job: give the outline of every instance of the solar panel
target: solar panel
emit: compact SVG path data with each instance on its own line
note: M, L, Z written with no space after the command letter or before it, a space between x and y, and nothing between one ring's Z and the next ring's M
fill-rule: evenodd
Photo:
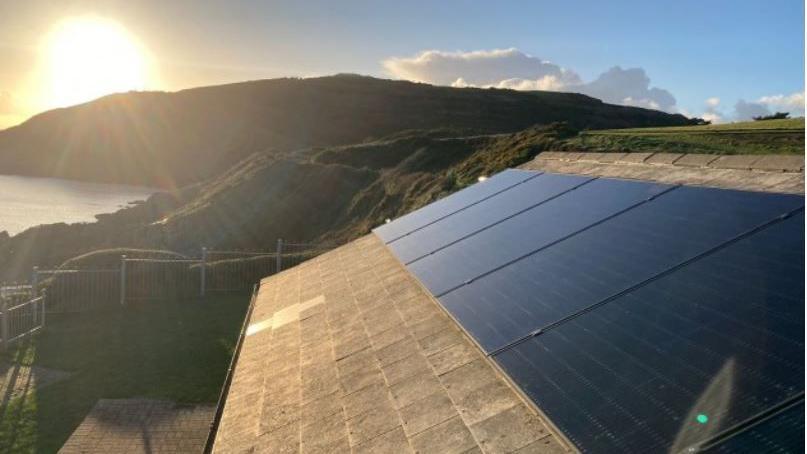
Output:
M530 252L539 249L630 207L669 190L671 186L631 181L598 179L475 234L408 265L411 270L435 296L439 295ZM500 195L504 197L510 196L511 190Z
M480 275L476 273L540 245L546 231L554 235L559 225L572 223L600 205L597 195L605 193L614 180L598 180L603 182L598 188L592 183L555 200L559 210L550 218L541 217L532 226L532 231L522 228L510 238L495 236L520 220L518 216L486 232L487 236L478 235L460 243L450 260L436 260L450 248L410 265L410 269L437 295L468 278L473 281L439 297L440 302L479 343L486 351L490 352L644 281L727 241L744 232L803 205L803 197L688 187L676 188L662 195L491 273ZM587 200L587 204L573 210L563 201L587 190L596 190ZM467 246L480 242L488 249Z
M387 243L429 224L454 213L531 178L538 176L539 172L508 169L487 179L486 181L478 183L437 201L420 209L405 215L391 223L383 225L375 229L374 233Z
M800 403L795 404L747 429L735 434L721 443L711 446L701 451L712 454L746 454L771 453L805 453L805 407L803 399Z
M583 452L678 452L703 441L774 406L804 393L804 211L767 227L634 290L494 355L496 362ZM776 441L790 445L791 441L777 437ZM759 436L772 433L757 429Z
M454 214L415 231L390 243L390 247L403 263L408 263L501 221L522 211L538 205L593 180L588 177L548 174L544 174L514 186L507 190Z

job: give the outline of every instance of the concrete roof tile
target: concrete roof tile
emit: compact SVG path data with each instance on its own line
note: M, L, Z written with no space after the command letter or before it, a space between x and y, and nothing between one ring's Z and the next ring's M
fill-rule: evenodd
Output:
M459 415L448 395L443 391L438 392L427 396L399 410L404 424L404 429L410 437Z
M374 235L370 235L261 282L249 324L252 334L246 337L235 368L213 452L237 452L248 449L257 452L343 452L349 448L354 452L411 452L413 448L467 453L478 448L469 425L481 418L488 420L501 413L507 402L515 402L526 411L531 411L488 362L428 293L415 283L405 269ZM467 419L458 410L463 407Z
M410 441L417 452L436 452L448 454L455 453L462 453L473 448L477 445L471 433L462 421L460 417L454 417L430 428L412 437Z

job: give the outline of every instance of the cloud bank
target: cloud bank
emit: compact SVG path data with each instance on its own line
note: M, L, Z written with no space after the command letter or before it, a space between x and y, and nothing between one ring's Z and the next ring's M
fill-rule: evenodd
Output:
M786 95L780 94L761 97L755 101L747 101L741 98L735 103L733 111L729 114L725 114L719 111L720 99L715 97L706 99L706 109L701 116L705 119L717 123L728 121L747 121L752 119L757 116L764 116L769 115L775 112L786 112L790 113L791 117L805 116L805 95L803 91Z
M514 48L466 52L447 52L436 50L424 51L412 57L394 57L381 62L387 72L394 77L439 85L449 85L457 87L490 87L523 90L543 90L577 92L601 99L605 102L677 112L675 98L669 91L651 86L650 79L642 68L622 68L616 65L592 81L584 83L576 72L540 58L529 55Z

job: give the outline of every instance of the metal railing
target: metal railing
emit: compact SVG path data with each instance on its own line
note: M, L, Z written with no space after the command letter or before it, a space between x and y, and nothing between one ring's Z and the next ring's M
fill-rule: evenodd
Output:
M0 348L5 349L25 337L33 334L43 328L45 323L45 296L35 296L30 293L25 298L23 293L8 293L4 292L0 298Z
M47 311L52 313L67 312L78 312L127 304L127 302L173 298L191 298L204 297L210 293L247 291L264 278L296 265L334 247L333 245L289 242L278 240L274 251L242 251L201 249L201 258L164 259L136 258L121 256L119 267L89 269L77 267L70 269L40 269L34 266L29 284L0 285L0 300L5 301L11 306L28 301L47 292Z

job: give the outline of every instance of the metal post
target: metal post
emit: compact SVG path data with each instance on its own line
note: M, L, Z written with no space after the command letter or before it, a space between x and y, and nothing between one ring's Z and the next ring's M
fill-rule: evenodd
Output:
M123 306L125 305L126 288L126 255L121 255L120 279L120 305Z
M35 298L38 296L38 288L39 278L38 267L34 266L32 270L32 277L31 281L32 289L32 297Z
M41 307L41 316L40 325L44 328L45 324L46 304L46 300L47 292L45 289L42 294L42 298L40 303Z
M200 275L200 296L203 297L205 296L206 277L207 247L202 247L202 257Z
M2 336L2 346L4 350L8 348L8 341L9 337L8 332L8 300L3 298L2 303L2 319L0 322L0 336Z
M38 267L34 266L32 270L31 284L32 288L31 297L34 302L33 305L33 323L35 327L37 324L38 308L37 304L40 304L36 300L38 293L38 283L39 279L38 272Z
M281 259L283 248L283 242L282 238L278 238L277 240L276 253L276 273L279 273L282 269L282 259Z

